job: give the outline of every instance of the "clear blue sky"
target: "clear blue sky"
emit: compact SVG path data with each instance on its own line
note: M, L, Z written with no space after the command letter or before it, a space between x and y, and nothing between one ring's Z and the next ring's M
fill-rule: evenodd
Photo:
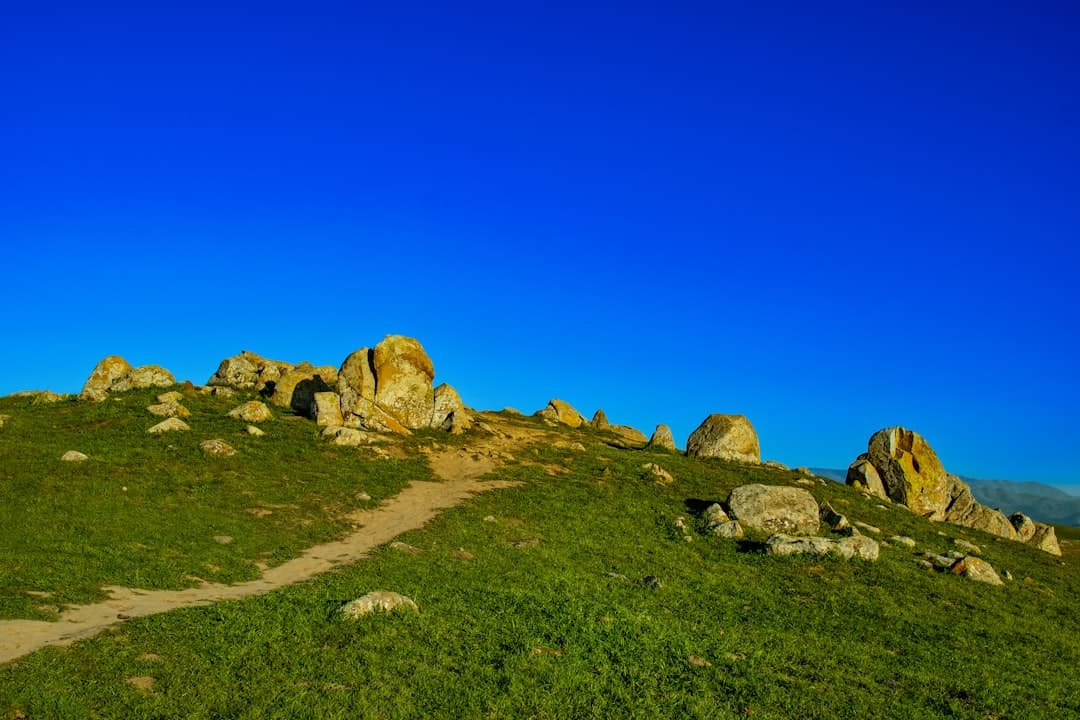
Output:
M764 456L797 465L846 466L880 427L901 423L926 435L951 471L973 476L1077 484L1080 221L1080 14L1075 3L370 3L107 3L8 3L0 13L0 240L2 247L0 394L34 386L76 392L98 359L113 352L203 383L223 357L247 348L283 360L338 364L351 351L393 332L420 338L439 373L474 407L536 410L554 396L650 432L657 422L670 423L679 442L710 412L746 413L759 431Z

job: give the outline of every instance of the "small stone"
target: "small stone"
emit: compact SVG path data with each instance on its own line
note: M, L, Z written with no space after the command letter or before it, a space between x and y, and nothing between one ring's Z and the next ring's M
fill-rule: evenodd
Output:
M357 447L361 445L368 445L376 440L377 436L372 433L352 428L337 426L331 426L325 428L322 433L322 437L329 440L334 445L346 447Z
M862 530L875 534L881 534L881 530L879 528L860 521L854 521L854 526Z
M698 656L694 655L688 656L688 661L692 666L705 668L706 667L711 667L712 665L710 662Z
M149 428L147 432L151 434L161 434L166 432L181 431L189 431L190 427L179 418L173 417L165 420Z
M215 457L230 457L236 455L236 450L221 439L209 439L200 443L199 448L203 453Z
M145 409L152 414L159 417L176 417L185 418L190 417L191 413L184 407L176 402L167 402L149 406Z
M417 604L410 598L395 592L383 591L373 591L347 603L340 610L341 615L348 619L356 619L366 615L381 611L390 612L398 608L410 609L419 612Z
M981 548L973 543L961 538L958 538L953 540L955 545L968 553L977 555L981 554Z
M497 518L496 517L492 515L488 515L483 518L483 521L486 522L493 523L497 522Z
M238 419L250 423L261 422L272 419L272 414L267 405L259 401L253 400L239 405L228 412L227 416L231 418Z
M799 478L795 480L796 484L804 486L814 486L815 484L814 480L809 478Z
M924 559L916 559L916 564L925 569L930 570L935 570L935 565L931 561Z
M741 539L744 535L744 531L740 523L730 519L729 521L721 522L715 525L709 525L715 535L721 537L731 539Z
M708 526L711 527L730 521L729 517L720 504L713 503L704 510L703 516Z
M916 546L916 542L913 538L906 536L892 535L889 539L893 544L900 545L910 548L914 548Z
M1014 576L1010 571L1006 569L1001 571L1001 577L1003 580L1010 581L1014 580Z
M262 430L256 426L252 425L248 425L244 431L249 435L255 437L261 437L265 435L265 431Z
M674 480L673 476L666 470L655 463L647 463L642 466L643 473L646 480L651 480L659 484L664 485L671 484Z
M993 585L1003 585L1002 581L993 568L989 563L976 556L970 555L959 560L953 567L951 571L956 574L961 574L966 578L977 582L981 582Z
M400 541L395 541L390 544L390 548L415 556L422 554L422 552L419 548Z
M67 462L83 462L88 460L89 456L77 451L71 450L66 452L61 456L61 460Z
M214 541L220 544L229 544L233 542L233 537L226 535L218 535L213 537Z
M163 393L157 396L158 403L178 403L183 400L184 396L181 392L175 391L168 391L170 392Z

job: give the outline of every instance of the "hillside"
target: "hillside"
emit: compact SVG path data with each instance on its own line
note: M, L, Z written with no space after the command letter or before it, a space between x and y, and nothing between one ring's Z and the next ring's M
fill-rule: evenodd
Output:
M1080 581L1076 538L1062 537L1063 559L975 530L927 521L847 487L779 468L628 447L615 432L508 413L476 413L470 430L456 435L432 427L354 447L335 445L310 418L276 406L254 433L227 413L257 393L183 395L190 431L148 435L159 388L117 393L100 402L0 397L0 544L0 647L25 627L77 625L81 607L105 608L108 616L68 646L50 645L0 665L0 716L30 718L141 717L353 718L357 717L1044 718L1080 717L1080 619L1074 609ZM877 561L766 555L760 531L736 541L712 533L703 511L747 483L800 487L844 513L882 547ZM959 540L980 546L981 558L1012 579L997 587L920 566L921 552L946 553ZM419 488L452 490L453 499L415 507L353 556L345 545ZM345 603L376 589L402 593L419 608L348 620L338 612ZM336 547L293 581L216 601L214 592L285 575L313 547ZM148 592L121 591L113 586L191 594L168 613L141 615ZM207 439L222 439L236 454L213 454ZM60 461L72 449L89 456L82 462ZM647 467L651 462L671 475L670 482Z
M1051 486L1034 482L1020 482L1004 480L987 480L964 477L976 498L985 505L1000 508L1007 513L1022 512L1041 522L1080 527L1080 497L1071 495ZM818 475L841 483L845 482L847 469L825 468L812 468Z

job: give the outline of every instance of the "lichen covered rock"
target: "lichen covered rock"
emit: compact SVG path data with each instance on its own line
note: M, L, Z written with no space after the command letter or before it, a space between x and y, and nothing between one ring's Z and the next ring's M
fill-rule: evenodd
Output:
M691 457L708 458L717 458L748 463L760 463L760 447L756 432L747 418L741 415L712 414L708 416L687 440L686 454Z

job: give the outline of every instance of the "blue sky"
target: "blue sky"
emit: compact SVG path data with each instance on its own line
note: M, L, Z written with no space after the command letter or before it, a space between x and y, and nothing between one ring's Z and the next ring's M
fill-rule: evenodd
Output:
M657 422L670 423L679 442L710 412L746 413L759 431L764 456L799 465L846 466L880 427L901 423L926 435L950 470L972 476L1076 484L1078 296L1080 217L1080 12L1066 3L351 3L8 5L0 18L0 222L4 266L0 394L34 386L76 392L98 359L113 352L202 383L222 358L245 348L284 360L337 364L351 351L393 332L420 338L439 373L475 407L537 410L552 396L650 432Z

